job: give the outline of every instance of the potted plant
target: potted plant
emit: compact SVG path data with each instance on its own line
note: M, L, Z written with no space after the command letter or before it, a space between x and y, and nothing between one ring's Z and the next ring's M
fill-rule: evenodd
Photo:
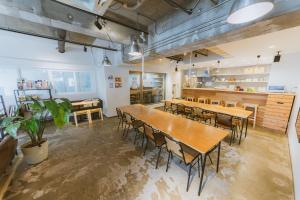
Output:
M69 116L71 109L71 102L67 99L62 99L38 101L32 98L33 104L30 105L31 111L32 111L30 115L25 115L21 116L19 113L15 116L5 118L1 124L1 127L4 128L5 133L7 133L16 139L18 130L23 130L30 137L30 141L20 146L24 156L24 158L28 164L36 164L41 162L48 158L48 143L47 139L43 137L46 125L46 121L50 114L53 119L54 123L58 128L62 128L66 124L69 122Z

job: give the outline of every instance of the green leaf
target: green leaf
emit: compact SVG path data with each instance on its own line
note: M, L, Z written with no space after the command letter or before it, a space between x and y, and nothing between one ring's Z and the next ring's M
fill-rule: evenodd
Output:
M18 122L9 124L4 130L4 132L9 134L10 135L14 138L17 139L17 132L21 125L21 123L19 120Z
M33 118L26 120L24 120L22 124L22 128L27 132L32 133L30 134L36 135L38 133L39 127L39 121L37 119Z
M44 101L44 104L49 111L51 113L52 117L56 117L56 115L57 115L59 111L59 107L56 101L54 100L46 100L48 101Z

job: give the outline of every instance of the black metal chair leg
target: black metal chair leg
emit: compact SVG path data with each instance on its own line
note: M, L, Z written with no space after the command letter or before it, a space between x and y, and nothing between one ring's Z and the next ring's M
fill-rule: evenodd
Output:
M127 128L126 127L126 123L123 131L123 134L122 134L124 138Z
M119 121L117 130L119 131L122 120L120 119Z
M145 134L143 134L142 142L142 146L143 148L145 138Z
M171 152L169 152L168 157L168 159L166 167L166 173L168 171L169 165L169 161L171 156Z
M191 164L189 165L188 178L186 191L188 192L189 187L190 177L192 166Z
M233 138L234 138L234 130L232 129L230 140L230 146L231 146Z
M146 137L146 142L144 150L144 155L143 153L144 157L147 149L148 142L148 139Z
M156 165L156 170L158 168L158 164L160 156L161 151L162 149L162 145L159 149L157 160Z
M209 154L208 156L211 163L212 164L213 164L212 160Z
M136 143L137 135L138 135L138 131L136 129L135 132L134 145Z

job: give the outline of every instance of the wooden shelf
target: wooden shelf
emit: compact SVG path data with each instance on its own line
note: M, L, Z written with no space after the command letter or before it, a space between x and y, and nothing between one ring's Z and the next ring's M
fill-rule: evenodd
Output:
M266 76L270 74L268 73L246 73L244 74L213 74L210 76L245 76L260 75L265 75Z
M214 81L217 83L269 83L266 81Z

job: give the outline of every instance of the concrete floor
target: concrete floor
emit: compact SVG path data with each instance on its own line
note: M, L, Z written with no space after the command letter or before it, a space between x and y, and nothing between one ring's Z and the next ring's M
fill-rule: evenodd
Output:
M126 140L122 139L121 133L116 130L117 124L117 118L106 119L102 122L97 122L90 126L83 123L77 128L71 125L63 130L55 131L50 127L47 136L50 142L49 151L49 159L36 166L27 166L24 162L19 166L14 179L5 197L6 200L27 200L31 199L52 200L85 200L120 199L124 200L141 199L152 199L175 200L180 199L239 200L261 200L294 199L293 182L287 139L285 135L274 133L260 129L250 129L248 136L241 145L235 144L231 146L225 141L222 145L220 169L219 173L215 174L215 166L207 162L205 185L200 197L197 196L199 180L195 169L189 192L186 192L187 170L184 165L174 158L167 173L165 171L167 156L166 150L162 152L163 157L159 165L159 169L155 170L157 150L151 147L144 157L140 145L133 145L133 133ZM216 153L213 152L212 157L215 165Z

